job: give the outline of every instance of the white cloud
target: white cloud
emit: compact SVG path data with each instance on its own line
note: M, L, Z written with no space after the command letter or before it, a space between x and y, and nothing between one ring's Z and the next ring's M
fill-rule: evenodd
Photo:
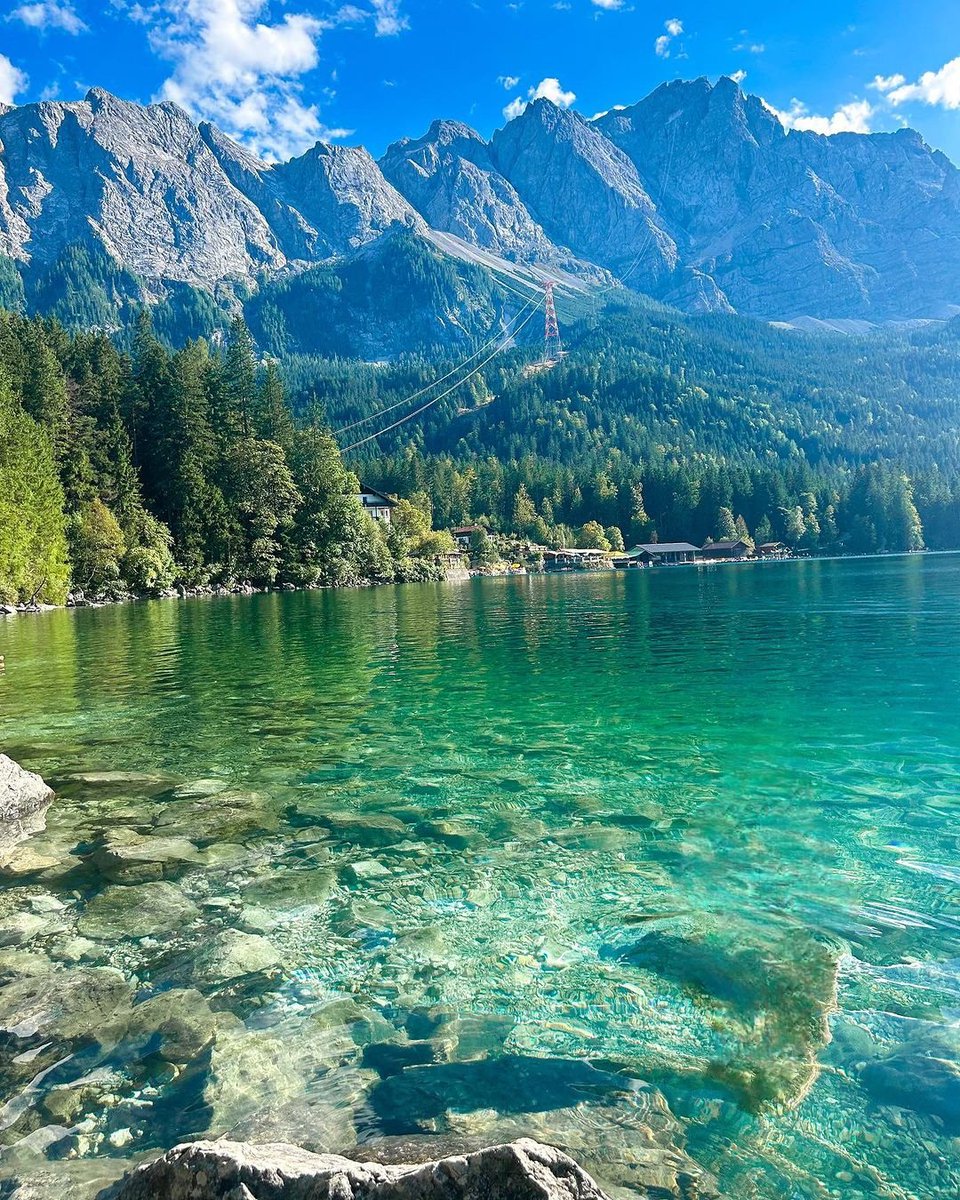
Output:
M747 71L743 69L739 69L730 75L730 78L738 85L744 81L747 76Z
M400 0L371 0L374 11L376 36L395 36L409 27L408 19L400 12Z
M507 121L511 121L522 114L527 107L527 103L519 97L516 97L505 106L502 111L504 117Z
M576 99L576 94L572 91L564 91L557 77L549 77L542 80L536 86L528 89L528 97L526 101L519 97L514 98L503 110L504 117L509 121L522 114L529 102L544 98L549 100L561 108L569 108Z
M671 18L664 22L665 33L657 37L654 44L654 51L657 56L665 59L670 57L672 40L684 33L684 26L682 20L678 18Z
M867 100L856 100L841 106L831 116L811 115L805 105L797 99L792 99L790 110L782 111L767 103L767 108L776 115L786 128L813 132L827 136L847 132L864 134L871 132L871 120L875 112L873 106Z
M520 76L508 75L502 75L497 77L497 82L506 90L512 90L520 83Z
M765 53L766 48L764 43L739 43L733 47L735 52L745 52L757 55Z
M897 88L906 83L906 77L900 73L888 76L876 75L873 81L866 85L872 89L880 92L885 93Z
M895 75L882 82L893 84L892 89L880 86L879 90L884 91L889 102L895 106L912 101L951 110L960 109L960 57L956 57L938 70L925 72L915 83L906 83L902 75ZM881 77L876 82L881 83Z
M622 104L616 104L607 109L596 113L591 117L587 119L591 121L596 121L612 112L624 111L629 106Z
M29 81L27 75L13 64L8 57L0 53L0 103L13 104L17 95L27 87Z
M34 3L26 3L11 11L8 19L19 21L33 28L42 30L59 29L74 35L87 31L88 27L78 15L69 2L58 2L58 0L39 0Z
M592 3L599 8L610 11L621 9L623 7L625 0L592 0Z
M316 105L303 102L300 78L319 65L319 41L323 32L336 24L373 19L377 34L385 36L403 27L396 0L374 0L372 9L346 5L333 18L322 19L308 13L285 12L282 18L271 23L269 0L165 0L146 10L150 42L155 51L173 64L173 72L160 89L159 98L176 101L196 118L208 118L256 153L270 160L284 158L303 150L319 139L346 136L349 131L326 128Z

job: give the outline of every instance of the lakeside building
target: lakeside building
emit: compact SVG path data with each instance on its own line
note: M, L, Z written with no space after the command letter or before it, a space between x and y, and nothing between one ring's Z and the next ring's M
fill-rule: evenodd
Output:
M767 542L757 546L756 551L757 556L763 558L783 558L791 556L791 548L784 543L777 541Z
M454 528L450 531L459 548L463 551L469 551L472 543L472 538L474 534L480 532L483 527L476 524L472 524Z
M361 484L359 496L364 509L374 519L390 524L392 511L397 503L382 493Z
M705 559L742 559L750 556L751 552L750 543L741 538L733 540L724 540L708 543L701 547L700 552L701 557Z
M654 563L665 565L675 565L695 562L699 551L697 547L687 542L664 542L662 543L639 544L628 552L628 557L642 551L648 553Z
M639 547L612 557L613 564L616 569L638 569L652 566L656 560L648 550Z
M545 549L543 553L544 571L572 570L594 570L609 567L610 563L609 555L607 551L596 549L564 548L560 549Z

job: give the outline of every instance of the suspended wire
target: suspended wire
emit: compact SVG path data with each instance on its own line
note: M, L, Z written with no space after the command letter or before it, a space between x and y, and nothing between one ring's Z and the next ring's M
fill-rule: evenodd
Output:
M333 436L338 436L357 427L375 420L392 411L416 400L461 370L486 350L495 341L503 336L503 331L499 330L472 354L449 370L446 374L432 381L412 394L382 409L356 420L333 431ZM516 321L535 301L539 307L539 298L534 294L512 320Z
M530 306L536 304L531 313L506 336L493 352L447 389L415 410L387 426L343 448L340 453L347 453L389 432L422 413L449 395L473 376L505 348L538 312L545 299L535 294L528 298L502 279L498 279L498 285L527 302L514 317L515 322ZM461 370L480 355L499 337L499 333L493 335L472 354L441 376L412 394L388 406L337 429L333 433L337 436L381 417L420 398ZM612 283L593 292L589 298L594 299L624 284L643 259L653 239L653 226L648 222L646 237L629 267ZM666 167L655 211L661 208L671 174L676 140L676 126L674 123Z
M422 413L456 390L479 371L508 345L513 339L537 314L542 304L541 299L534 309L524 320L497 348L466 375L444 391L415 410L382 429L375 432L342 449L341 453L347 453L389 432Z

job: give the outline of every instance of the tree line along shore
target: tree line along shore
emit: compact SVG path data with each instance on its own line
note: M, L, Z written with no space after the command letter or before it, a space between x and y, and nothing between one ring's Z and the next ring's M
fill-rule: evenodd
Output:
M145 311L123 346L104 332L69 332L54 320L0 312L0 602L10 605L66 602L67 596L112 599L176 589L203 592L241 588L333 586L442 578L457 547L448 529L470 523L484 531L476 545L464 547L476 569L489 569L517 538L553 550L564 547L620 551L626 546L671 538L777 541L810 553L899 551L923 548L928 518L939 549L949 545L954 496L925 487L920 497L906 471L887 461L851 466L842 473L814 475L791 464L756 467L662 455L631 462L615 446L585 467L527 455L428 454L412 433L404 447L363 461L364 480L399 496L390 523L371 520L358 499L359 479L345 464L327 421L327 390L319 386L291 407L286 380L297 373L260 354L241 318L216 345L199 338L174 349L160 341ZM342 361L330 367L341 379L365 369Z

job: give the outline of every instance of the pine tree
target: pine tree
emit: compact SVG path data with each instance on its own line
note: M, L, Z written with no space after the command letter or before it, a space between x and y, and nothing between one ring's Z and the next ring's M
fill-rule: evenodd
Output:
M69 570L63 497L52 446L47 434L13 397L5 372L0 371L0 600L19 602L37 599L55 603L62 602L67 592Z
M254 430L253 420L257 398L256 380L257 368L253 339L243 317L238 315L231 324L223 373L223 392L224 410L222 414L222 433L231 441L251 437Z

